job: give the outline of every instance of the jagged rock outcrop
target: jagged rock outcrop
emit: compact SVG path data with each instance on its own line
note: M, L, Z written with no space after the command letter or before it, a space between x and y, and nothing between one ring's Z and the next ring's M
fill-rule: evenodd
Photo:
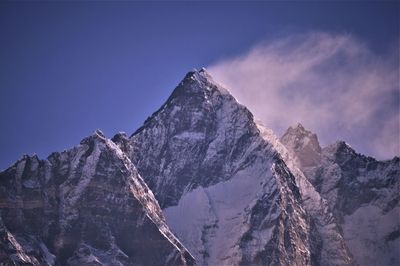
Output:
M298 166L304 173L317 190L327 201L333 213L348 247L359 265L400 265L400 206L399 202L400 196L400 160L397 156L391 160L383 161L378 161L373 158L356 153L347 143L340 141L321 149L315 134L307 130L300 125L288 129L281 139L282 143L287 147Z
M80 145L61 153L54 153L45 160L40 160L36 157L25 156L11 167L0 174L0 208L2 220L0 227L0 260L11 265L181 265L193 264L193 258L168 229L161 210L152 193L139 175L127 156L111 141L105 138L98 130L94 135L84 139Z

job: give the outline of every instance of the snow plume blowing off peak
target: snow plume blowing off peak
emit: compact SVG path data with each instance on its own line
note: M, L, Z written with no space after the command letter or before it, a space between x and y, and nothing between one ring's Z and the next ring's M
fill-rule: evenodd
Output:
M361 152L382 159L387 159L400 154L399 132L400 128L399 108L400 104L399 73L399 51L397 47L384 55L376 53L359 40L350 35L335 35L317 32L290 36L260 44L241 56L225 59L206 68L214 78L229 88L233 95L240 101L251 109L253 113L267 125L278 133L282 133L288 126L300 121L307 127L318 133L323 146L339 139L344 139Z

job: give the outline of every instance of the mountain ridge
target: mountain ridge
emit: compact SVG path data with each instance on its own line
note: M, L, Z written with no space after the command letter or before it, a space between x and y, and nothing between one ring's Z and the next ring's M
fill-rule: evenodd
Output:
M343 141L321 148L316 135L299 124L289 128L281 138L255 120L254 115L203 69L188 72L165 102L130 136L121 132L109 139L99 130L81 141L80 145L60 153L54 153L44 160L26 156L0 174L0 190L4 192L0 200L0 258L20 263L56 265L166 265L298 265L368 265L382 261L395 266L398 259L393 253L399 240L395 216L398 212L399 198L396 193L400 188L398 180L400 166L399 157L384 163L358 154ZM364 236L351 225L366 215L363 204L369 204L367 209L375 213L382 212L386 230L379 239L391 247L388 252L371 252L376 258L372 258L362 250L364 241L370 241L370 235ZM353 200L347 187L366 190L368 197ZM38 207L51 214L48 225L36 214ZM53 241L50 234L37 229L42 227L63 241ZM65 247L67 238L73 239L77 246ZM339 169L336 176L331 174L331 169ZM36 211L24 211L24 205ZM110 215L113 209L118 211L117 215ZM35 199L29 203L23 197ZM354 176L361 181L354 182ZM147 241L149 237L157 242ZM20 222L12 223L13 218Z
M195 263L188 252L169 230L157 202L129 160L114 143L104 137L100 131L95 131L94 135L84 138L78 146L60 153L53 153L45 160L40 161L35 157L25 157L4 172L0 173L1 211L3 230L9 241L3 244L7 246L13 245L15 249L7 249L12 254L8 254L3 250L0 259L10 263L37 265L99 265L104 264L123 265L148 264L189 265ZM153 249L157 249L157 253L151 256L145 255ZM148 242L137 243L140 239L144 240L149 237ZM133 235L134 237L135 242L128 239Z

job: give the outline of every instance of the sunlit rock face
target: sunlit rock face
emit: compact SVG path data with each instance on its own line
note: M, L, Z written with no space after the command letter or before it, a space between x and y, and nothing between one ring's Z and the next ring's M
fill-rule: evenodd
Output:
M25 156L11 167L0 174L0 205L2 221L0 225L1 241L0 260L19 265L180 265L193 264L193 259L168 229L157 201L130 161L113 142L105 138L99 131L92 136L84 139L80 145L61 153L54 153L45 160L39 160L36 156L32 157Z
M286 146L294 158L298 166L304 173L320 194L326 199L332 210L346 243L357 263L361 265L400 265L400 206L399 202L400 180L400 161L398 157L385 161L378 161L373 158L359 154L352 149L346 142L340 141L321 149L315 148L305 148L304 143L311 143L310 136L316 135L304 129L296 130L291 126L281 139L282 143ZM319 158L307 164L301 159L304 155L308 158ZM316 142L310 147L319 147Z

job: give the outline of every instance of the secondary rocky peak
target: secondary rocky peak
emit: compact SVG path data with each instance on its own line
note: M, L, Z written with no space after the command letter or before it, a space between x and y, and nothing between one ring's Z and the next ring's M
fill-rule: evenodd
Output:
M97 129L90 135L82 139L80 143L81 145L88 144L94 142L106 142L106 138L102 131L98 129Z
M313 137L315 134L309 130L308 130L300 123L295 124L297 125L291 126L289 127L284 135L291 136L295 137L299 139L306 138L306 137L309 138Z
M296 156L300 163L302 167L312 166L318 163L320 159L321 148L318 139L317 135L306 129L305 129L303 125L298 122L295 126L289 127L285 133L280 140L292 154Z
M326 153L330 153L335 155L338 154L356 154L355 150L347 143L345 141L339 140L334 143L324 148L324 150Z
M400 170L399 160L381 161L357 153L350 145L343 141L338 141L324 148L317 153L310 149L306 149L312 134L301 126L290 127L281 139L283 144L296 156L295 162L321 195L326 199L337 223L341 229L341 233L356 262L360 265L398 265L400 260L398 253L399 248L398 231L399 198L398 194L400 183L398 178ZM307 164L309 158L313 156L317 155L318 160ZM389 240L391 235L396 235L396 241Z
M349 144L344 141L339 140L334 143L327 146L322 149L322 154L328 159L332 161L335 161L340 164L350 160L354 158L355 158L357 162L359 159L366 160L371 160L376 161L374 158L363 155L356 152Z
M28 162L30 162L39 163L40 159L39 158L36 154L31 155L33 156L26 154L25 154L13 165L26 164Z

